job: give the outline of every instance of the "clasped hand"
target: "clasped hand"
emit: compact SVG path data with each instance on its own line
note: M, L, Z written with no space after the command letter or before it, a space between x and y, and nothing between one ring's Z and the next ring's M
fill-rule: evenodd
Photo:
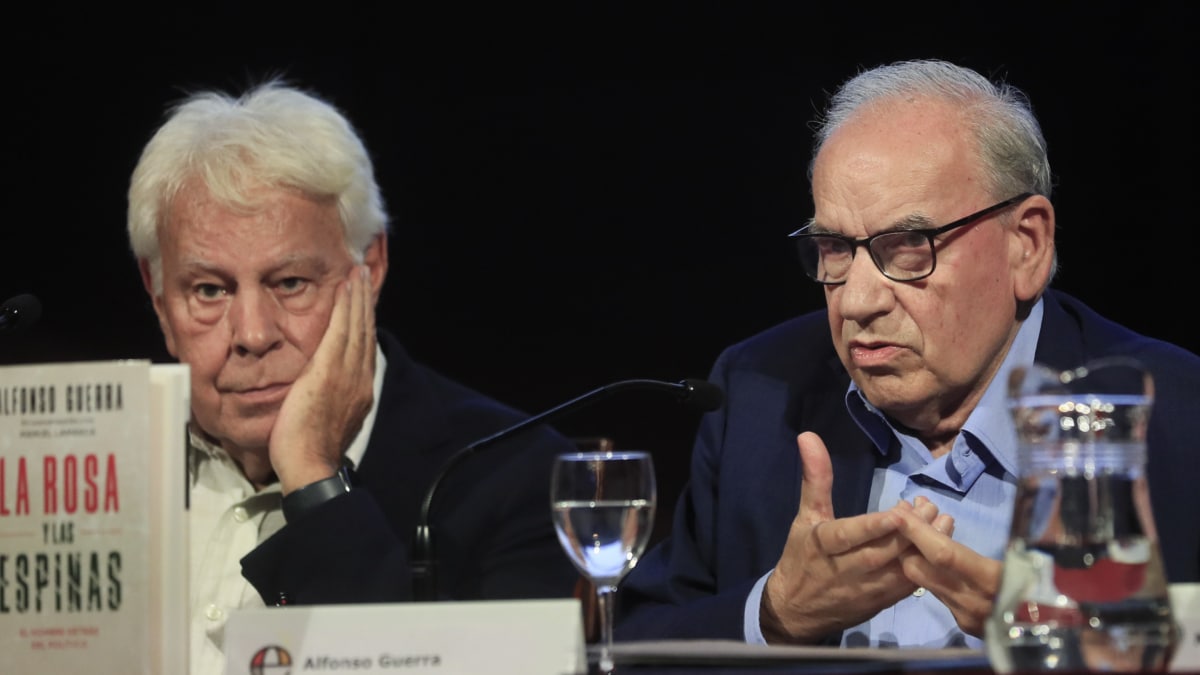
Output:
M781 557L767 583L760 611L760 625L768 643L814 644L823 638L864 622L923 586L948 607L962 631L980 637L1001 577L1001 563L978 554L952 539L954 521L921 496L911 504L902 500L889 510L835 519L832 507L833 468L824 442L815 433L805 432L797 438L803 470L800 504Z

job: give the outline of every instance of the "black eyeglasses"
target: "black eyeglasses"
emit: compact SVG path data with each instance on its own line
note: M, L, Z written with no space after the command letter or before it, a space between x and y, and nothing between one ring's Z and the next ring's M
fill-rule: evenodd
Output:
M832 233L807 233L808 225L788 235L796 243L804 270L811 279L824 285L839 285L845 283L852 262L859 247L865 247L875 265L884 276L894 281L903 282L916 281L930 276L936 268L935 237L957 228L977 222L987 216L1030 197L1033 193L1027 192L992 205L948 224L932 229L892 230L857 239Z

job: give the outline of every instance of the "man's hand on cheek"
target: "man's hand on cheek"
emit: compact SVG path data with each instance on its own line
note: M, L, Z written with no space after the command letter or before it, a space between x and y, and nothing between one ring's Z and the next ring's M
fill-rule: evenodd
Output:
M270 459L285 495L291 491L334 474L341 465L343 454L359 431L372 403L375 350L375 321L371 287L366 266L355 266L347 280L338 287L328 327L314 355L293 385L280 409L270 437L269 446Z

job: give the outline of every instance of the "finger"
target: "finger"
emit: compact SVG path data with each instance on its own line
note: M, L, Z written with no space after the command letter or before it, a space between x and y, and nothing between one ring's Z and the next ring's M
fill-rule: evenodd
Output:
M977 581L982 584L990 584L995 561L980 555L969 548L952 540L945 528L953 532L954 520L948 516L940 516L931 523L920 518L911 513L898 513L900 520L900 531L913 545L923 558L939 573L944 573ZM937 583L933 578L913 580L918 583Z
M953 518L947 514L939 514L932 524L935 530L949 537L952 537L955 527L955 522Z
M901 564L905 577L914 584L925 588L941 601L951 612L959 626L969 634L982 637L982 625L991 611L1002 571L1002 563L980 556L979 566L972 565L973 573L969 575L960 574L954 570L936 565L922 556L919 550L914 547L902 557Z
M944 514L936 514L922 513L920 509L915 508L907 510L901 509L894 510L901 520L900 531L918 549L922 556L935 563L950 563L954 555L951 546L954 542L934 525ZM940 522L945 523L944 519Z
M797 438L802 470L801 490L798 519L810 524L833 519L832 494L833 473L831 461L826 446L817 434L810 432L803 432Z
M857 516L821 522L813 527L812 535L823 552L829 555L842 555L855 549L855 560L865 567L876 569L888 563L911 544L903 537L896 535L899 525L897 518L885 511L868 513Z
M363 325L367 317L368 297L370 292L366 277L368 267L359 265L353 268L348 280L350 285L349 306L347 321L347 338L345 354L343 360L350 373L356 375L361 374L364 363L367 339Z
M903 500L897 502L891 509L906 513L914 513L927 523L932 523L939 515L939 511L936 505L926 497L922 496L917 496L911 504Z
M352 281L346 280L339 283L335 291L334 301L328 325L316 352L311 365L316 366L321 359L326 363L342 363L347 349L351 311L353 287Z
M368 376L373 376L374 372L376 346L375 313L374 289L371 283L370 268L363 266L363 317L360 325L364 339L364 365Z

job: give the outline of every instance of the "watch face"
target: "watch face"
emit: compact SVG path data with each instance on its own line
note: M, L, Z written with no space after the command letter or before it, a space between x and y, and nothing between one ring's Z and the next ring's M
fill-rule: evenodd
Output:
M344 457L341 466L336 475L342 479L346 491L350 491L351 487L355 484L355 469L352 461Z

